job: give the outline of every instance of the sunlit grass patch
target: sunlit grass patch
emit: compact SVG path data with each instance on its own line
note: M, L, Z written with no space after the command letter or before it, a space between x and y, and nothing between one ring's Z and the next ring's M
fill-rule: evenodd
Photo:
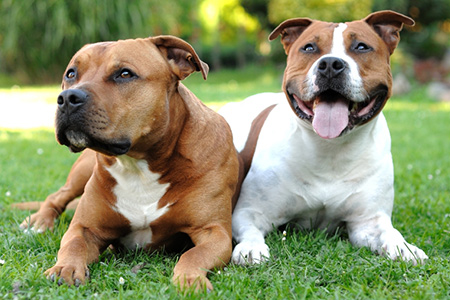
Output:
M423 102L413 102L397 100L395 98L388 101L385 106L384 110L391 111L391 110L404 111L409 111L418 112L426 110L432 111L450 112L450 102L431 102L426 100Z
M58 85L51 85L49 86L27 86L23 87L19 86L13 86L9 88L0 88L0 104L4 101L15 101L38 102L44 102L50 104L56 104L56 99L62 88Z

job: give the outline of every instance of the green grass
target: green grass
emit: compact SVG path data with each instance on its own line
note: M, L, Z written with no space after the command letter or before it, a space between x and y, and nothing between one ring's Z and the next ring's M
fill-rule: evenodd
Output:
M449 299L450 273L449 253L450 249L450 156L448 152L450 148L450 105L436 103L426 97L422 87L407 96L389 100L385 110L393 141L392 148L394 160L396 196L393 217L394 226L401 231L407 240L423 249L431 258L425 265L415 266L401 261L393 262L371 253L368 249L352 247L345 235L327 236L319 231L301 232L288 228L285 242L281 232L275 230L267 239L273 258L264 265L245 267L230 265L223 270L212 271L209 277L215 288L210 294L192 295L186 298L199 299L437 299ZM63 286L47 281L41 273L54 264L59 242L67 227L73 212L63 213L53 233L36 234L24 234L17 226L29 213L10 209L9 204L13 202L41 200L63 184L68 171L77 156L55 142L53 131L45 129L22 131L0 129L0 260L0 297L22 299L172 299L183 298L172 285L170 280L173 268L180 255L150 254L138 251L121 254L105 252L98 262L90 265L91 279L87 285L78 288ZM186 85L208 104L219 105L227 101L238 100L256 92L280 90L282 70L250 68L240 72L230 70L211 74L205 83L200 76L189 78ZM124 278L124 285L119 284L119 278Z

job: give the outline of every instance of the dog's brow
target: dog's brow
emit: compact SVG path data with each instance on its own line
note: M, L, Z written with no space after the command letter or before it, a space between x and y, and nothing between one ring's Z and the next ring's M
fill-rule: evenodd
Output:
M118 57L116 58L115 58L113 63L110 64L110 68L115 70L126 67L127 68L137 69L136 62L132 62L123 58Z

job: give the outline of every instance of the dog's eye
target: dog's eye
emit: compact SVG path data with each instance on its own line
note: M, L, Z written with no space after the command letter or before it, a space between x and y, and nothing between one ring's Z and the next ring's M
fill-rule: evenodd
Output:
M66 72L66 75L65 75L67 79L72 79L76 77L76 73L75 69L72 68L70 69Z
M127 68L122 68L118 70L112 75L111 79L118 83L122 83L127 82L131 80L137 79L138 77L134 72Z
M122 79L127 79L132 77L133 75L133 74L130 70L126 69L123 69L122 71L121 69L120 76Z
M310 43L309 43L305 45L301 48L301 51L307 53L311 53L316 51L316 48L314 44Z
M127 82L130 80L136 79L137 77L137 76L134 72L127 68L122 68L116 72L113 78L116 82Z
M371 50L371 46L370 48L367 44L360 42L358 43L357 43L354 49L359 52L367 52Z

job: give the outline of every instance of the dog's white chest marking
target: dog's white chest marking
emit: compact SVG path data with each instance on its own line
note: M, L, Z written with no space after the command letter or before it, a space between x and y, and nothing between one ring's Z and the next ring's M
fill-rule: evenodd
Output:
M118 184L112 189L117 199L115 210L129 220L131 226L132 232L120 240L128 248L143 247L152 241L152 232L149 224L161 216L168 211L168 206L158 208L158 202L165 194L170 184L168 183L163 184L159 183L160 174L151 172L146 161L133 159L127 156L122 156L117 158L117 162L107 169L114 178Z

